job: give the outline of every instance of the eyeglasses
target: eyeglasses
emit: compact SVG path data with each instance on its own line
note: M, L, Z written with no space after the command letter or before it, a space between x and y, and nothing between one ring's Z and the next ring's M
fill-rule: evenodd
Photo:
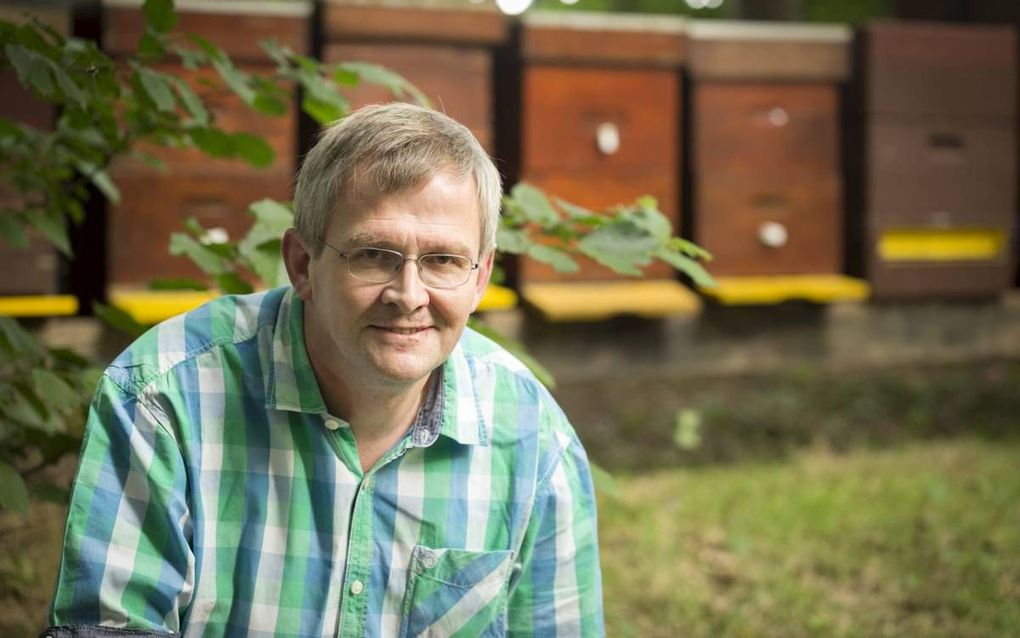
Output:
M460 287L469 280L472 272L478 269L480 264L460 255L435 253L419 255L416 259L407 258L403 253L393 250L371 247L357 247L343 252L326 242L322 243L346 260L349 274L355 278L374 283L388 283L397 277L405 262L410 261L416 262L418 273L421 280L427 286L438 289L452 289Z

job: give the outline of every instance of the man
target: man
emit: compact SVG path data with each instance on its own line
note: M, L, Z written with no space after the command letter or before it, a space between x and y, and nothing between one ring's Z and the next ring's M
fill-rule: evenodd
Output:
M421 107L394 104L364 108L326 131L305 160L295 191L295 227L284 234L282 251L292 286L243 297L225 297L157 326L125 351L105 372L93 402L72 500L48 636L402 636L601 635L601 591L592 487L584 450L554 400L517 360L464 325L481 298L491 272L500 198L499 176L471 132L446 116Z

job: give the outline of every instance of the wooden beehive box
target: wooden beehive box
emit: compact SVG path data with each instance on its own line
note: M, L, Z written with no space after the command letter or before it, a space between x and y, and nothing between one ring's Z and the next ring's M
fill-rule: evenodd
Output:
M423 92L433 105L469 128L488 151L493 150L493 50L506 40L508 29L502 15L491 6L469 6L428 5L395 2L375 4L345 0L330 0L323 7L324 62L369 62L397 72ZM363 83L349 92L352 107L389 101L395 98L385 86Z
M680 68L685 56L685 20L618 15L536 13L525 18L522 27L521 167L520 178L566 200L596 210L632 201L638 196L653 195L661 210L670 218L675 230L679 230L681 116ZM582 263L580 273L562 274L539 262L524 258L517 273L521 284L548 281L619 280L621 276L594 263ZM645 271L647 277L672 279L672 269L658 262Z
M146 149L166 163L163 172L136 158L118 162L111 172L123 195L121 203L111 208L108 220L109 281L116 286L136 286L157 278L195 276L199 272L184 259L167 254L170 233L183 230L183 220L193 216L205 227L221 229L234 239L243 235L253 222L247 210L250 203L266 197L288 201L296 165L298 141L296 108L282 117L260 116L224 86L212 69L188 70L183 65L165 64L158 69L181 76L205 99L218 125L228 131L248 131L265 137L276 153L275 163L267 169L254 168L242 160L213 159L196 150ZM262 1L239 3L178 3L178 32L199 34L224 50L241 70L252 73L269 73L275 66L258 44L269 37L299 53L309 53L310 7L301 3ZM109 2L104 3L103 47L114 56L134 51L144 25L138 3Z
M1015 233L1016 182L1017 44L1013 27L890 22L870 25L862 31L859 44L862 64L858 97L862 123L864 250L868 276L877 298L944 298L994 296L1010 286L1016 257L1012 252Z
M690 165L693 238L715 256L709 269L719 277L747 277L833 274L842 272L842 229L839 133L839 84L849 75L849 31L841 27L776 24L694 22L690 29L689 70L691 98L690 127L691 134Z

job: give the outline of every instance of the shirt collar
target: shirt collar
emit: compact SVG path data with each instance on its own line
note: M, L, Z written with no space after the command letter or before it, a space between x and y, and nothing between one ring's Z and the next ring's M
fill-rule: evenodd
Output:
M279 306L272 336L270 373L266 381L266 409L272 409L323 414L327 412L306 348L303 329L303 302L292 287L288 287Z

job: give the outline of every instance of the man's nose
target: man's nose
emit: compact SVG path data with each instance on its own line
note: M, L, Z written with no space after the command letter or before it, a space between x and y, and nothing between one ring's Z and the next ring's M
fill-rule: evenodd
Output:
M389 282L383 292L382 300L386 303L391 303L398 306L404 312L410 312L429 303L429 291L421 279L416 259L407 258L401 266L395 278Z

